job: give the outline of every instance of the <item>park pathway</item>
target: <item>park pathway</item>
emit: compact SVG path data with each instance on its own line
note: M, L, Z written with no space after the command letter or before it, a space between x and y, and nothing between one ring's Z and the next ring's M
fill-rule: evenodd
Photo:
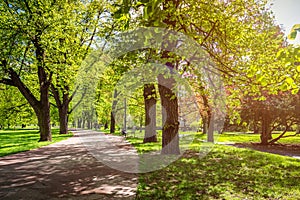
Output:
M116 170L121 168L114 165L109 166L110 162L103 162L99 156L100 154L95 156L96 152L105 152L106 158L111 158L106 154L119 155L118 158L122 158L122 152L136 154L135 149L122 137L105 135L101 133L93 131L82 130L80 131L74 131L74 136L66 140L47 146L37 149L0 158L0 199L7 200L27 200L70 199L74 200L81 199L94 200L105 199L134 199L138 180L137 174L131 173L126 173L126 171L132 171L132 168L139 166L135 163L128 163L124 165L126 158L115 160L115 162L123 162L124 171Z

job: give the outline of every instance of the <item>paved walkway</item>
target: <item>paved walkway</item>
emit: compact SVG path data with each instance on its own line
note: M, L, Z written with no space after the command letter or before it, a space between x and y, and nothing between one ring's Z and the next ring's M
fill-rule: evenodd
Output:
M74 137L68 139L51 145L34 150L3 157L0 158L0 199L6 200L22 199L26 200L67 199L98 199L134 199L138 180L137 174L129 173L120 170L112 165L108 168L109 162L104 165L101 159L95 157L95 151L104 152L104 151L119 155L125 151L134 154L135 150L132 146L125 141L123 137L113 136L107 136L98 132L92 131L74 131ZM136 163L130 163L127 169L137 167ZM87 141L93 141L90 145Z

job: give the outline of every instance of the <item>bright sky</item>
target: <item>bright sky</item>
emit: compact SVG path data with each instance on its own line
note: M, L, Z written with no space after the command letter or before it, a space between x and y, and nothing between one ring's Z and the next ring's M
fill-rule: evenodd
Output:
M300 0L269 0L269 1L274 4L270 7L274 13L277 23L278 24L282 25L285 31L285 34L288 35L291 29L294 24L300 24ZM288 41L291 43L295 43L300 44L300 33L298 33L295 41Z

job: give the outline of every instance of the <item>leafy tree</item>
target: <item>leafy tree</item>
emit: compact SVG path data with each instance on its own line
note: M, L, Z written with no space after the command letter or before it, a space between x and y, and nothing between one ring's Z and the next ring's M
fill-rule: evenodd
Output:
M59 112L60 126L60 133L63 134L67 133L68 127L68 115L72 113L76 106L74 104L73 109L68 108L78 88L74 86L75 77L80 65L90 51L91 46L98 36L100 37L110 33L111 25L105 16L107 12L105 9L105 2L94 0L96 1L85 1L75 4L73 8L68 8L71 12L68 23L62 27L65 35L58 35L54 40L58 41L56 46L53 47L52 56L53 60L52 63L62 66L56 72L56 76L54 76L51 86L51 91L55 100ZM56 49L58 45L60 49Z
M283 43L282 35L274 24L274 21L269 11L265 8L266 2L262 1L258 2L253 0L249 1L242 0L234 1L196 1L192 0L186 1L166 0L164 1L145 1L135 2L134 8L139 7L143 7L143 14L140 20L145 24L164 27L176 31L182 32L191 37L210 55L215 64L215 69L208 69L217 71L221 74L225 83L231 85L238 85L247 87L247 89L241 91L250 91L254 93L259 92L259 84L265 85L279 81L274 78L283 75L275 69L280 64L276 62L276 53ZM160 87L160 93L164 106L173 110L166 111L172 114L163 131L163 146L174 140L174 146L168 145L171 148L162 153L178 153L178 144L176 137L178 130L177 100L168 98L164 99L165 95L173 96L172 92ZM165 64L169 67L176 69L176 63L179 60L174 60ZM164 81L169 81L172 86L172 80L161 76L159 79L159 86ZM165 59L174 57L168 52L163 52L161 58ZM193 70L193 66L189 65L185 70L197 75L197 71ZM254 82L253 87L248 87L252 81ZM190 61L196 58L185 58ZM283 82L288 82L288 80L282 78Z
M49 60L47 48L49 46L47 37L61 33L61 31L56 24L60 23L64 12L61 8L62 2L58 1L29 1L1 1L1 22L0 32L2 40L0 44L1 48L1 75L0 82L12 86L17 87L21 93L32 107L38 119L38 124L40 128L40 141L51 141L50 115L49 90L53 75L53 71L51 71L51 66L47 63ZM35 79L37 84L38 92L33 91L35 88L30 87L26 82L30 82L25 78ZM27 74L34 74L32 77Z
M81 61L89 51L92 42L98 32L97 27L104 11L103 6L99 1L35 1L28 0L24 1L5 1L1 2L1 35L4 40L1 44L2 53L1 64L1 83L7 84L17 87L33 108L37 116L40 128L40 141L51 140L50 119L49 91L50 87L59 111L61 133L66 133L67 129L67 115L69 111L69 105L74 95L74 78ZM27 83L35 79L39 82L38 86L32 86Z
M293 125L299 123L299 97L296 95L294 95L289 91L286 92L280 92L276 95L269 95L265 94L266 99L262 101L258 100L257 101L258 97L248 96L242 99L241 117L243 122L251 123L255 125L258 132L261 136L261 144L265 145L274 143L284 136L288 130L290 130ZM272 139L272 132L279 129L283 129L283 132L276 138Z

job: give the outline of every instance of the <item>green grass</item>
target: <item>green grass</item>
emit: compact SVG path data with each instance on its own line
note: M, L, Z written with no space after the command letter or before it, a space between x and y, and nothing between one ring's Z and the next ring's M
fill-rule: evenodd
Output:
M224 142L245 143L250 142L259 143L260 141L260 134L234 133L230 132L226 132L222 134L215 134L215 141L220 143ZM136 131L135 135L131 134L132 133L128 134L127 140L131 142L134 146L136 146L139 153L142 153L152 151L160 150L161 148L161 131L157 131L158 133L158 143L150 143L144 144L143 145L142 140L144 136L144 132L142 132ZM181 144L182 147L189 148L200 148L199 143L200 143L206 140L207 136L203 134L199 133L191 132L182 132L179 134L184 135L191 135L193 139L193 143L192 141L187 141L188 144ZM300 144L300 135L294 137L282 138L279 142L279 143L284 144ZM273 133L273 138L277 137L280 133L275 133L274 135ZM291 135L295 133L289 132L291 133L287 133L287 135ZM115 134L119 135L121 134L117 133Z
M198 142L206 136L201 135L197 135L196 139L190 146L190 150L185 153L182 157L167 167L160 170L139 175L139 184L137 193L137 199L222 199L299 199L300 193L300 164L299 160L288 157L260 152L252 150L238 148L222 145L214 145L213 149L203 158L199 157L199 149L206 143ZM232 134L228 133L220 136L219 140L224 141L228 141L245 142L249 140L255 142L259 137L258 135L248 134ZM142 138L137 138L129 137L128 140L137 148L139 153L160 149L161 142L156 143L146 144L142 144ZM296 139L286 141L287 143L300 141Z
M38 142L39 138L39 134L37 130L30 130L26 129L28 130L1 130L0 133L0 157L3 156L34 149L54 143L68 138L72 136L72 134L61 135L59 134L59 130L56 129L52 130L52 142Z
M234 142L239 143L248 142L252 142L259 143L260 141L260 136L259 134L239 133L230 132L226 132L222 134L215 134L215 141L218 142ZM300 135L296 136L290 137L280 139L278 142L284 144L300 144ZM190 134L195 136L196 140L201 141L206 140L206 135L199 133L189 132L185 132L185 134ZM273 138L275 138L279 136L280 134L281 133L277 132L273 134ZM285 135L292 135L295 133L293 132L289 132Z
M220 142L229 142L227 141L236 142L260 142L260 136L259 134L255 134L237 133L233 133L225 132L218 137L217 141ZM279 140L279 143L286 144L300 144L300 135L292 137L284 138L283 138ZM272 135L274 139L275 138L277 137L281 134L277 132ZM293 132L289 132L285 135L292 135L295 133Z

